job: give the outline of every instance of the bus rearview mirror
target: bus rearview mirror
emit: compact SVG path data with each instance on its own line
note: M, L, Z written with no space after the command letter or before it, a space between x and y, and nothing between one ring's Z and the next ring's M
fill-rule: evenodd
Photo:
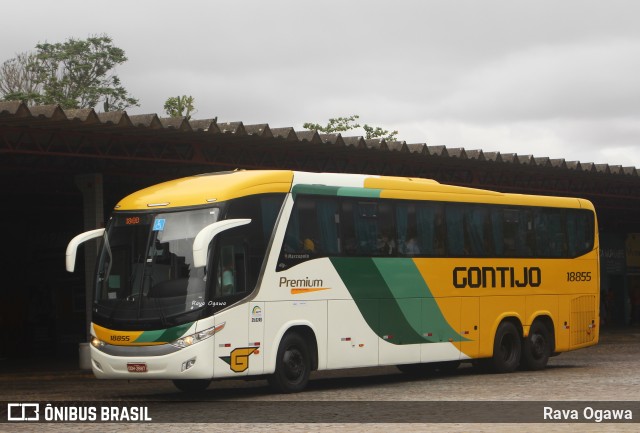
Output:
M193 251L194 267L202 267L206 266L207 260L208 246L212 239L218 234L229 229L248 224L251 222L251 219L232 219L215 222L205 227L196 235L193 244Z

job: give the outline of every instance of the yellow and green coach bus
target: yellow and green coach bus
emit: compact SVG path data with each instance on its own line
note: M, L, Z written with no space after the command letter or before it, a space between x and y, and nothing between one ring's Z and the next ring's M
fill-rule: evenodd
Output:
M454 368L462 361L474 361L502 374L520 368L536 370L544 368L551 355L596 344L599 330L599 261L597 224L593 204L583 199L510 194L440 184L430 179L267 170L223 172L194 176L163 183L129 195L116 206L106 227L74 237L67 250L67 270L73 270L78 244L93 238L103 238L97 267L92 314L91 363L97 378L170 379L182 390L206 389L212 379L265 376L277 392L297 392L305 388L311 371L396 364L405 373Z

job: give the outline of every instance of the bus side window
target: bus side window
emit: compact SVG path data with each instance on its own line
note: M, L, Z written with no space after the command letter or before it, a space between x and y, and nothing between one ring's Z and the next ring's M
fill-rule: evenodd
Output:
M490 217L489 206L476 204L466 206L465 215L465 230L466 236L465 243L467 247L465 250L468 255L479 257L494 255L493 250L493 245L491 233L492 229L490 222Z
M358 256L387 256L397 254L396 230L394 220L394 207L390 201L375 200L356 200L347 199L342 201L340 223L342 246L342 252L347 255Z
M417 239L417 233L415 211L415 204L404 202L398 202L395 207L397 244L399 254L405 256L414 256L419 255L421 251L419 243Z
M391 202L387 200L383 200L378 203L377 217L378 221L377 226L378 230L376 234L376 254L383 256L395 256L398 252L398 243L396 237L396 233L394 217L393 206Z
M227 296L245 292L247 288L246 285L246 266L245 262L246 256L244 248L241 244L235 243L230 244L225 242L221 245L216 270L217 278L215 282L215 297Z
M465 255L464 213L464 209L463 205L448 203L445 206L446 241L448 254L455 257Z
M340 236L342 244L341 249L344 255L353 256L357 255L357 242L355 230L354 205L353 200L342 200L340 208Z
M539 208L534 211L535 242L536 250L536 256L541 257L566 257L566 242L562 218L561 209L545 209Z
M398 250L401 255L408 256L436 256L444 254L445 233L444 230L443 207L442 203L432 202L410 202L408 203L399 203L396 207L396 216L398 239Z
M358 254L373 255L377 252L378 226L378 207L376 202L356 202L354 208L354 214L353 212L356 241L356 250Z
M338 210L338 205L335 200L326 198L316 200L315 219L317 226L315 229L316 237L322 248L323 255L337 255L340 251L339 226L340 220Z
M586 253L593 248L594 238L594 220L593 215L590 211L580 210L568 210L566 213L566 224L568 252L568 257L577 257Z
M298 197L293 207L287 227L278 265L279 270L286 269L303 261L319 257L337 255L341 251L339 234L340 216L338 212L338 203L334 198L310 196L312 197Z
M240 218L246 218L251 219L251 223L223 233L226 239L234 238L237 247L242 247L241 251L244 256L243 260L235 259L236 278L242 278L243 290L251 291L255 288L263 262L266 255L268 243L274 229L284 198L284 194L266 194L262 195L249 196L231 200L225 218L229 219ZM238 275L238 267L242 264L242 273Z

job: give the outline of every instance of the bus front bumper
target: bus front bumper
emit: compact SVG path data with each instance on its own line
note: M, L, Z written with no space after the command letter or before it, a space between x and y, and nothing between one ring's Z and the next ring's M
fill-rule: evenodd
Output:
M157 346L139 346L135 348L135 354L125 354L117 356L103 351L91 346L91 362L94 375L101 379L125 379L129 380L142 379L208 379L213 377L213 366L212 357L214 352L213 345L214 339L211 338L185 348L177 350L171 353L159 355L153 354L158 352Z

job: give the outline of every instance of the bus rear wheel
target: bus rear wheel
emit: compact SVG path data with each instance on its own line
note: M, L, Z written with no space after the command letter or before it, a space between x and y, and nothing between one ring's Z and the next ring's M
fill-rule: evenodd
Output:
M274 391L282 393L293 393L302 391L306 386L309 379L311 368L311 360L308 346L304 338L297 333L293 332L285 335L282 340L278 349L275 372L268 377L268 382Z
M174 385L180 390L186 392L195 392L204 391L208 387L211 382L211 379L179 379L172 381Z
M531 370L540 370L545 368L551 353L551 335L546 325L540 321L535 321L531 326L528 337L524 339L522 353L521 364L524 369Z
M491 369L496 373L507 373L515 371L519 365L522 347L520 335L515 325L510 322L506 321L501 323L496 332L494 343L494 349L493 356L491 360Z

